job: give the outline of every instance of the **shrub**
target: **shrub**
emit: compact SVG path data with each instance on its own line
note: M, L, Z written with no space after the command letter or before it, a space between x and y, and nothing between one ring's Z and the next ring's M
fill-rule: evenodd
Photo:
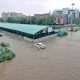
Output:
M0 62L3 62L7 60L10 60L15 57L15 54L11 52L6 53L2 54L0 56Z

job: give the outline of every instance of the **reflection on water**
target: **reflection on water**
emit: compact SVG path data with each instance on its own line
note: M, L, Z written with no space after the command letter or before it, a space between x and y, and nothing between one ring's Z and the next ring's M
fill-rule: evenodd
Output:
M4 34L4 35L1 39L0 37L0 41L5 41L10 43L11 47L10 47L12 51L14 51L16 53L16 57L13 60L5 62L0 64L0 80L80 80L80 32L73 32L75 33L70 33L68 36L60 38L58 37L51 39L49 39L42 42L45 43L47 47L45 50L40 50L36 49L33 45L33 43L28 42L22 39L14 37L12 39L11 37Z

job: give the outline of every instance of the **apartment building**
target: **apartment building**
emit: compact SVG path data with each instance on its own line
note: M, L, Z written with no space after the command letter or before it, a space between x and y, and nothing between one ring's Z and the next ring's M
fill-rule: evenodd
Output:
M61 10L55 10L53 13L53 14L56 18L56 23L58 24L67 24L72 22L74 18L78 18L79 16L79 10L77 9L73 9L73 10L68 8L64 8ZM61 16L63 17L60 17ZM59 20L59 21L58 22L58 20ZM60 23L60 22L61 22L62 23Z
M7 12L3 12L2 15L3 22L4 20L6 22L9 17L22 17L25 16L21 13L17 13L13 12L10 13L10 12L5 13Z

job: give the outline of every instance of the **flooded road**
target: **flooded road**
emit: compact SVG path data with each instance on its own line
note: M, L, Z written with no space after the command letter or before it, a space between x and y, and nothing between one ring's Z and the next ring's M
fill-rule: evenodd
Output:
M80 80L80 31L77 32L69 33L69 35L61 38L57 37L56 37L43 41L43 43L45 43L47 47L45 50L41 50L37 49L33 46L33 43L29 42L19 38L13 37L12 39L9 35L8 37L5 33L4 35L1 39L0 37L0 41L4 41L10 43L11 49L16 55L16 56L13 60L2 63L0 63L0 80Z

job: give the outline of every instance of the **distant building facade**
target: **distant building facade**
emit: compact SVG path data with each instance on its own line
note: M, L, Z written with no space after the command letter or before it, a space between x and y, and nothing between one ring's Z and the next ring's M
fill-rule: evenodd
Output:
M21 13L20 13L10 12L12 13L9 12L5 13L7 12L3 12L2 15L2 20L6 22L9 17L21 17L26 16Z
M56 24L63 24L64 22L64 20L63 15L57 15L56 18Z
M46 18L51 15L49 14L51 13L47 13L43 14L34 14L34 17L39 18Z
M64 24L64 18L62 14L62 11L61 10L57 10L53 12L53 16L54 16L56 20L56 24Z
M78 18L80 16L79 11L78 9L73 9L73 10L68 8L64 8L61 10L55 10L53 13L53 14L56 18L56 23L61 24L67 24L71 23L74 18ZM61 18L59 17L62 16ZM59 18L59 22L58 20Z

